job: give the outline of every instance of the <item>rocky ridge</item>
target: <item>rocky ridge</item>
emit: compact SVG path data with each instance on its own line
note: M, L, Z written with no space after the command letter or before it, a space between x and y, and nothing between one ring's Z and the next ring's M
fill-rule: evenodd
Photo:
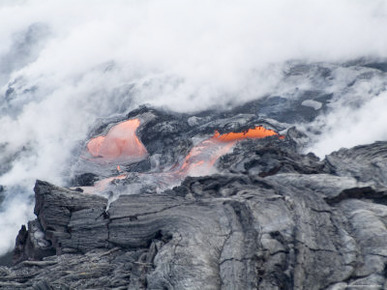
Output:
M218 164L223 173L201 177L188 177L178 186L159 194L144 194L122 195L110 204L106 198L54 186L44 181L37 181L35 191L37 220L28 223L28 231L23 227L18 236L15 259L21 262L11 268L1 267L0 272L0 285L6 289L24 288L39 289L255 289L386 289L387 261L387 191L383 184L385 169L381 161L387 142L380 142L334 153L321 162L315 156L298 154L285 142L268 138L263 140L241 142L232 153L221 158ZM363 164L374 164L372 181L361 169ZM355 176L350 176L355 161L359 164Z
M387 289L387 141L336 151L321 160L312 153L302 154L309 135L320 135L319 126L336 106L358 107L368 96L360 98L356 92L366 84L381 92L386 88L385 64L358 62L339 65L290 63L279 88L279 92L225 111L210 110L193 114L179 114L143 106L125 115L98 122L89 137L106 134L111 127L124 120L138 118L142 122L136 133L148 152L146 159L121 165L126 174L125 178L113 180L117 173L117 164L93 163L83 156L87 140L76 149L68 174L68 188L60 187L38 180L35 186L35 219L22 227L16 240L13 267L0 266L0 288L5 289L277 289ZM164 175L181 163L193 147L215 133L241 132L261 125L285 136L282 140L277 136L238 142L233 149L215 162L216 173L187 176L172 181ZM112 178L107 189L99 195L87 194L82 188L89 187L106 178ZM299 123L304 130L297 129Z

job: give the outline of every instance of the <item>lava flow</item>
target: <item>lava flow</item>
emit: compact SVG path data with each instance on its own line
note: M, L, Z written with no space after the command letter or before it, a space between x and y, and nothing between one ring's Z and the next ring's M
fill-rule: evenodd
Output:
M232 133L220 134L217 130L212 137L201 142L193 148L184 159L182 163L178 164L172 169L166 172L154 173L150 176L149 174L139 174L145 180L151 178L153 183L162 184L166 186L179 182L189 175L193 176L197 176L214 173L214 164L220 157L228 153L238 141L246 139L260 139L271 136L278 136L281 140L285 137L280 135L273 130L264 128L261 125L243 132L238 133L230 132ZM136 135L136 130L140 124L139 119L134 119L119 124L113 127L106 136L100 136L92 139L87 146L90 153L95 157L99 157L113 161L118 161L124 157L138 158L146 156L147 152L144 146ZM98 191L103 191L110 182L116 179L125 179L126 176L118 165L116 170L122 175L101 180L95 184L94 189Z
M178 171L182 176L193 175L198 175L209 174L214 168L213 166L218 159L229 152L238 141L246 139L260 139L271 136L278 136L281 140L285 137L280 135L273 130L264 128L263 126L258 126L253 129L250 129L246 131L237 133L232 132L224 134L220 134L217 130L212 137L202 142L193 148L185 158L182 165Z
M104 161L131 160L135 161L136 160L143 159L147 154L147 150L137 136L136 131L140 124L140 119L133 119L131 120L125 121L118 124L111 128L105 136L99 136L90 140L87 145L88 152L94 157Z
M258 126L252 129L248 129L247 131L236 133L232 132L224 134L221 135L218 131L215 131L213 138L219 141L224 142L229 142L247 139L259 139L271 136L277 136L281 139L285 138L283 137L285 136L281 136L273 130L264 128L263 126Z

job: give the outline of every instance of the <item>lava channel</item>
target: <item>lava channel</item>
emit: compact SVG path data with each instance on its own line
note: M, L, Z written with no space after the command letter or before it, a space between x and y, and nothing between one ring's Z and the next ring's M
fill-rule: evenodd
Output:
M258 126L243 132L236 133L232 132L224 134L220 134L217 130L212 137L204 141L203 141L193 148L185 158L180 168L180 169L176 171L184 177L188 175L197 176L210 174L215 172L214 163L222 156L230 152L234 145L239 141L247 139L260 139L272 136L278 136L281 140L285 137L280 135L273 130L264 128L263 126Z

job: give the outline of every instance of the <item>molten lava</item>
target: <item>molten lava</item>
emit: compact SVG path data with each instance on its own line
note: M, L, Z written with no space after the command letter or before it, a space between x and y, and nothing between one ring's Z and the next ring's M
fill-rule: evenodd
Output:
M217 130L212 137L202 142L193 148L185 158L179 172L183 175L198 175L209 174L213 170L213 166L220 157L228 153L237 142L238 141L246 139L260 139L271 136L278 136L281 140L285 137L280 135L273 130L265 128L261 126L258 126L253 129L250 129L244 132L236 133L230 132L232 133L220 134Z
M219 157L229 152L236 142L237 141L225 142L220 142L213 137L200 143L192 149L189 153L185 158L180 168L179 173L184 176L189 175L198 175L209 174L213 168L213 166Z
M147 150L137 136L136 131L140 124L140 119L133 119L131 120L125 121L118 124L111 128L105 136L99 136L92 139L88 142L87 147L88 150L91 155L96 158L100 158L105 161L124 160L136 160L143 159L147 154Z
M285 138L273 130L267 129L261 126L258 126L245 132L220 134L217 130L212 137L199 143L199 144L192 148L188 155L184 158L183 162L167 172L152 173L152 175L144 174L138 174L146 179L151 178L154 183L163 184L167 186L182 180L188 175L197 176L213 173L215 162L222 156L228 153L238 141L246 139L260 139L271 136L276 136L281 139ZM87 146L89 151L93 156L111 160L116 160L123 157L144 157L147 153L146 149L136 135L135 132L140 124L139 119L134 119L118 124L111 129L106 136L100 136L91 140ZM117 170L121 175L104 179L95 184L94 189L98 191L103 191L114 179L125 179L126 175L118 164Z
M246 139L259 139L271 136L279 136L280 139L282 139L285 137L279 135L273 130L264 128L263 126L258 126L253 129L250 129L244 132L236 133L233 132L220 135L219 131L215 131L215 133L213 137L214 138L219 141L224 142L228 142L241 140Z

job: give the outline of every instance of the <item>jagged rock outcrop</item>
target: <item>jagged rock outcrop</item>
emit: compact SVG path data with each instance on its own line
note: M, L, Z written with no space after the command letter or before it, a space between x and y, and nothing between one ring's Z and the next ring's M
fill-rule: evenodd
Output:
M125 119L137 119L142 122L135 133L148 152L143 159L125 163L95 160L85 152L87 141L75 150L68 178L72 189L60 187L38 180L35 186L35 219L22 227L17 238L14 253L14 267L0 267L0 287L6 289L259 289L387 289L387 141L337 151L320 160L313 153L301 154L309 136L295 128L299 122L311 122L323 112L328 112L332 101L342 93L333 94L326 90L300 90L296 87L293 93L296 97L267 96L226 111L209 111L192 114L179 114L142 106L125 116L98 122L89 137L106 135L113 126ZM192 150L196 148L199 156L206 149L204 143L218 134L246 131L261 125L276 132L265 139L241 140L228 145L234 150L221 150L217 147L207 147L209 154L202 154L196 164L205 163L209 157L214 170L199 172L200 177L192 177L185 168ZM296 65L291 67L286 78L305 78L305 72L312 81L328 87L334 67ZM107 186L98 195L86 193L86 187L96 186L100 181ZM378 75L383 72L362 68Z
M386 164L385 152L387 144L382 142L334 153L322 161L312 155L299 154L284 142L269 139L258 142L247 141L239 143L235 150L218 161L219 174L200 177L187 177L181 185L160 194L121 195L114 202L99 196L57 187L41 180L36 182L35 191L37 219L21 230L18 237L15 258L20 263L10 268L0 267L0 285L5 289L29 288L36 289L309 289L385 289L387 285L387 189L383 187L385 180L376 165L372 178L367 171L362 169L365 164Z

